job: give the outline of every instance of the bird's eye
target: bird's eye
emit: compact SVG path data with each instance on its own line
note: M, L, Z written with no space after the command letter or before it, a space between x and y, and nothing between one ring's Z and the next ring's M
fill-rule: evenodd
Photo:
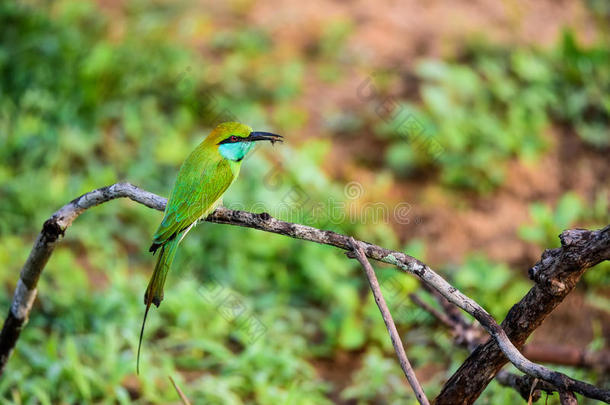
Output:
M234 142L237 141L237 137L233 135L233 136L230 137L230 140Z

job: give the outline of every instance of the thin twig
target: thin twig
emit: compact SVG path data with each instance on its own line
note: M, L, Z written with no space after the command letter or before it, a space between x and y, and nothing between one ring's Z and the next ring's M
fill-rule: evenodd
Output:
M420 307L432 315L440 322L444 325L452 330L456 327L456 323L448 316L445 313L438 310L421 299L420 297L413 293L410 293L409 297L413 303Z
M21 329L26 321L36 294L37 281L59 238L76 217L88 208L116 198L126 197L152 208L163 210L167 200L127 183L118 183L82 195L57 211L44 225L24 266L14 295L12 305L0 335L0 373L3 369L17 341ZM589 397L610 402L610 390L605 390L575 379L532 362L523 356L510 340L506 333L489 313L478 304L451 285L427 265L408 255L365 242L359 241L359 245L369 258L397 266L401 270L414 274L423 282L436 290L448 300L477 319L497 344L502 354L522 372L544 380L566 391L577 392ZM352 250L347 236L299 224L278 220L265 213L259 214L231 210L220 207L206 221L246 227L337 247L346 250ZM610 257L610 226L598 231L576 230L565 231L562 235L562 245L570 247L569 252L572 256L566 257L561 251L548 253L543 259L567 260L567 264L561 263L560 272L574 271L570 266L576 266L582 271ZM569 284L553 283L554 279L549 279L542 266L537 268L533 277L548 290L546 294L555 294L560 296L571 289ZM573 262L579 258L578 263Z
M455 343L465 347L471 351L487 339L483 330L472 323L467 322L466 319L459 314L454 314L450 315L445 312L448 309L443 305L443 311L440 311L428 304L415 294L410 294L409 296L412 302L424 309L444 325L449 328L454 338ZM433 294L442 306L442 301L448 302L445 298L438 294Z
M444 312L448 308L442 304L445 299L432 291L432 295L438 300L444 311L439 310L430 305L415 294L408 295L412 302L432 315L439 322L450 329L454 337L454 342L458 345L463 346L471 351L484 341L480 328L474 324L467 322L461 315L455 316L450 316ZM590 367L607 367L607 352L600 352L598 356L585 350L562 346L529 345L523 350L528 359L532 353L534 358L542 357L543 362L558 362L555 364ZM501 369L495 376L497 382L504 386L514 388L528 403L537 402L541 395L541 391L551 394L559 390L550 384L528 375L519 376ZM573 394L564 391L562 400L569 404L574 400ZM539 351L543 355L536 355Z
M438 300L439 304L443 307L443 311L438 310L424 301L414 293L409 295L412 302L433 316L438 321L451 330L455 345L462 346L471 351L475 349L481 342L480 329L473 324L468 323L460 314L452 314L455 316L450 316L444 312L451 308L444 305L447 301L433 291L429 291ZM546 388L546 392L553 392L557 390L549 384L529 376L521 376L501 370L495 376L496 381L502 385L508 387L515 389L528 403L537 402L541 395L540 389Z
M354 238L350 237L350 243L353 249L356 259L360 262L364 270L374 297L388 331L397 356L402 369L417 398L418 402L423 405L429 405L429 402L421 386L409 361L392 317L381 291L380 286L374 271L364 252Z
M191 405L190 401L189 400L177 384L171 376L168 376L174 388L178 394L183 405Z
M606 350L594 351L568 345L533 343L529 343L523 347L522 352L525 357L536 362L597 370L603 373L610 369L610 351ZM442 311L432 306L423 300L415 293L409 294L411 301L429 313L439 322L450 329L456 343L467 348L471 351L488 340L488 337L479 325L467 322L461 314L447 313L447 307L443 305L443 301L447 303L446 299L432 290L433 295L443 307ZM451 309L456 308L452 305Z
M416 259L403 253L390 250L366 242L358 241L367 257L396 266L400 269L415 275L423 282L436 290L449 301L477 319L497 344L502 353L520 371L546 381L563 389L580 393L591 398L602 400L610 403L610 390L601 389L590 384L570 378L566 375L532 362L523 356L510 340L505 332L490 314L477 303L451 285L428 266ZM259 215L241 211L230 211L225 209L219 209L206 221L243 226L333 246L349 250L348 237L331 231L325 231L307 226L277 220L266 214ZM573 248L582 247L586 256L581 258L578 266L588 268L610 257L610 225L605 228L597 231L578 230L578 229L566 231L562 234L562 240L569 240ZM568 288L564 285L552 285L552 293L558 288ZM573 254L579 250L572 249ZM231 215L225 215L227 210ZM485 359L479 360L484 363Z
M541 390L551 394L556 391L556 388L543 381L541 381L533 377L525 375L521 376L502 370L495 376L496 381L502 385L507 387L511 387L517 391L521 396L524 399L529 402L537 402L541 396Z
M528 405L531 405L533 398L534 393L536 390L535 391L536 384L540 381L536 378L534 378L534 379L530 387L530 388L527 400L528 401Z
M529 276L536 283L525 296L510 309L502 324L502 328L514 346L520 348L524 345L528 338L575 287L585 270L602 261L610 259L610 225L598 231L590 231L579 229L566 230L560 234L561 247L544 251L540 261L529 270ZM443 387L435 401L435 405L455 404L458 397L461 404L469 404L473 403L498 371L510 360L514 365L513 360L495 339L491 339L474 350ZM536 374L530 373L517 366L520 370L549 382L553 385L561 388L565 380L561 378L548 379ZM594 397L574 388L570 381L570 387L562 387L566 391L574 391L589 397ZM598 391L594 398L609 402L610 398Z
M449 318L453 323L458 323L466 328L471 326L471 322L466 319L463 312L460 309L450 302L442 295L436 290L425 284L422 285L424 290L434 297L441 307L443 311Z

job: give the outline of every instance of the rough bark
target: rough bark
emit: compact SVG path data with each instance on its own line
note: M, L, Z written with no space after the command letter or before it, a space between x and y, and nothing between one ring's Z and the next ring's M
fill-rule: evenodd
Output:
M525 328L536 328L542 320L538 314L550 312L572 288L585 269L610 256L610 226L598 231L574 230L562 233L563 248L545 252L542 261L531 270L532 277L538 283L523 300L512 309L505 327L513 335L526 337L529 333L518 333ZM126 197L154 209L163 210L166 203L165 199L126 183L118 183L82 195L57 211L45 224L22 271L8 316L0 336L8 340L0 342L1 354L0 373L4 370L5 364L19 337L19 331L27 320L36 292L37 281L57 241L74 219L88 208L116 198ZM436 290L449 301L474 317L492 337L497 346L499 355L505 354L514 366L526 374L544 380L566 392L577 392L589 397L610 402L610 392L551 370L526 359L512 343L504 330L480 305L459 291L421 261L400 252L393 251L365 242L357 241L368 258L391 264L415 275L427 286ZM242 226L337 247L351 252L352 245L348 236L303 225L278 220L265 213L256 214L219 208L205 220L212 222ZM467 378L457 371L457 379L474 391L477 385L471 383L472 378L478 381L480 391L497 372L485 366L491 361L488 355L480 360L484 379L471 372L466 373ZM452 396L451 403L456 403L457 398L467 398L463 391L461 396ZM450 391L455 388L453 383L448 385ZM439 398L446 398L445 389ZM496 352L491 349L490 356ZM495 360L501 363L507 360ZM10 321L13 316L17 321Z
M560 235L562 247L545 251L540 261L528 271L530 276L536 283L521 301L513 306L502 323L502 327L514 345L520 349L531 334L563 299L571 292L586 269L610 257L610 225L598 231L592 231L576 229L565 231ZM496 374L508 361L495 340L491 340L476 348L461 366L446 383L435 401L436 405L449 404L470 404L474 402ZM563 387L565 391L576 391ZM561 384L551 383L561 388Z
M116 198L126 197L154 209L163 210L166 203L165 199L149 192L140 189L128 183L118 183L110 186L101 188L85 194L73 200L54 213L44 224L20 273L20 278L14 293L13 300L0 334L0 377L19 338L21 332L26 323L37 293L37 282L52 253L59 238L79 215L87 209Z
M444 310L438 310L421 299L415 294L410 295L411 300L417 305L432 315L442 324L451 330L456 345L464 347L471 351L488 340L479 326L466 320L461 313L455 313L452 306L448 306L448 301L434 290L430 291ZM524 350L525 356L534 361L566 365L605 369L605 353L601 351L599 355L579 349L564 346L546 345L539 348L537 345L525 345ZM545 382L528 375L519 375L501 370L495 376L496 381L501 385L515 389L528 403L539 401L542 390L550 394L557 392L557 388ZM538 354L542 358L535 358ZM568 398L564 393L564 398Z

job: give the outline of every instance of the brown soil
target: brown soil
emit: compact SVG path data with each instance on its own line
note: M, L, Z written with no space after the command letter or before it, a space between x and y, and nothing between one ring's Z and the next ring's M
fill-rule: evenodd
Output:
M424 190L415 206L415 215L425 218L420 226L402 232L406 235L430 240L428 260L432 263L460 262L466 253L474 251L484 252L493 260L506 262L524 271L538 260L541 253L540 248L521 240L517 233L520 225L530 222L529 207L533 202L542 202L554 206L559 198L568 190L574 191L586 201L592 201L601 189L610 190L610 186L606 180L610 175L610 167L603 153L589 150L570 132L556 129L550 133L554 146L538 163L532 164L514 161L509 164L505 183L490 196L474 196L468 199L466 207L461 207L463 196L454 196L458 203L452 202L452 195L434 195L435 190Z
M337 351L332 358L322 358L310 360L316 368L320 379L332 383L333 389L328 398L336 404L349 405L353 405L357 403L356 401L349 401L342 399L340 395L343 389L347 387L351 381L352 373L359 369L362 361L363 352L353 352Z
M595 308L587 303L582 293L576 291L571 294L552 312L544 323L536 330L531 339L532 342L548 344L567 345L584 348L596 337L594 333L594 324L601 326L602 330L600 331L606 340L610 339L610 314Z
M490 0L444 2L440 1L422 2L415 0L369 2L362 0L355 0L342 2L329 0L315 0L307 2L296 2L288 0L268 0L254 2L247 18L249 23L271 29L276 41L291 48L306 49L312 40L329 21L346 20L352 21L356 28L350 43L351 48L367 58L368 65L374 68L391 66L398 63L403 64L411 58L425 56L441 56L457 48L473 35L484 36L497 42L516 43L534 43L544 45L552 44L564 26L574 26L584 39L592 39L594 33L589 15L582 2L569 0L558 2L549 0L533 2L505 1L501 2Z

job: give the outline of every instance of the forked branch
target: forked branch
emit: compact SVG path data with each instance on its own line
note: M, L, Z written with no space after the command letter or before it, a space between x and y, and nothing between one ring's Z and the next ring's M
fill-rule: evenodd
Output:
M382 317L390 335L391 340L403 371L418 400L421 405L428 405L429 401L426 396L421 386L409 361L402 343L401 339L384 298L378 281L374 271L364 252L357 242L352 238L349 239L355 256L362 266L366 275L376 303L382 315Z
M127 183L118 183L82 195L63 207L46 221L22 270L8 315L0 335L0 373L3 369L19 337L20 332L27 319L36 294L37 281L52 252L59 237L82 212L91 207L116 198L126 197L154 209L163 210L167 200ZM393 251L365 242L357 241L368 258L394 265L402 270L416 275L424 283L436 290L448 300L477 319L493 339L502 353L520 370L529 375L546 381L566 392L576 392L592 398L610 402L610 391L571 378L563 374L534 363L525 358L513 344L498 323L477 303L463 294L421 261L400 252ZM337 247L346 250L353 250L348 236L303 225L278 220L265 213L258 214L219 208L205 220L211 222L242 226ZM598 231L575 230L564 232L562 242L587 239L579 265L584 270L610 257L610 226ZM567 286L561 283L546 286L552 290L546 294L565 291ZM547 281L545 272L535 274L540 285ZM560 269L570 270L559 264Z

